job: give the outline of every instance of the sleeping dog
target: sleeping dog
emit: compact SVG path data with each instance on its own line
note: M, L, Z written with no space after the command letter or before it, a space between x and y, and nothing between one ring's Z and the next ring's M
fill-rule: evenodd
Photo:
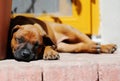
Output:
M72 27L68 25L51 22L44 21L31 17L20 16L16 16L16 17L11 19L10 28L9 33L11 33L11 36L9 36L9 40L8 42L10 46L9 46L11 50L12 54L16 60L25 61L29 61L42 58L46 60L50 60L59 59L59 52L79 53L105 53L107 54L114 53L117 48L115 44L100 45L100 44L94 42L86 35L80 32Z

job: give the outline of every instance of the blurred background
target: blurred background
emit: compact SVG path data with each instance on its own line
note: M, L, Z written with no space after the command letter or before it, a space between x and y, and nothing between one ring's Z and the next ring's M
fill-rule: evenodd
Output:
M120 0L100 0L100 25L99 34L101 34L102 40L101 38L102 42L103 43L116 43L119 47L120 49Z
M32 13L36 16L39 16L39 19L40 18L44 20L52 21L51 19L45 16L43 19L43 16L41 17L39 15L47 14L50 15L54 16L54 19L58 19L58 21L56 20L57 22L62 23L69 24L75 27L82 32L86 34L92 35L93 40L98 41L104 44L109 43L114 43L118 45L120 49L120 46L120 9L120 0L83 0L21 0L13 0L12 11L15 15L15 13L23 14L28 13L28 14Z

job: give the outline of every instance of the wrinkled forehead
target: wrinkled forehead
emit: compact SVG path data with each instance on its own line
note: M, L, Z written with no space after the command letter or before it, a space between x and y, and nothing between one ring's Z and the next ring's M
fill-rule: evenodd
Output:
M29 39L32 38L37 38L38 37L38 33L33 31L27 30L18 30L15 34L16 37L28 37Z
M23 25L25 26L21 26L21 27L16 33L15 31L14 37L19 38L24 38L25 42L26 41L34 42L37 41L41 42L42 38L39 34L39 33L36 28L31 25Z

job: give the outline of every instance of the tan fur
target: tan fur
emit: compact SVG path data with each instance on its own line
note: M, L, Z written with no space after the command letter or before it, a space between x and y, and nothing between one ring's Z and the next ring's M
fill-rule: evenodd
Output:
M28 24L26 25L18 25L14 28L19 28L19 30L13 34L12 43L11 41L11 46L13 50L14 53L15 47L16 49L19 44L15 41L16 37L18 37L22 36L26 39L24 40L27 41L31 43L32 44L36 43L35 42L35 41L39 41L40 44L43 44L43 40L42 37L44 36L49 37L52 42L54 42L54 43L57 47L57 49L55 50L51 47L53 46L46 46L45 49L43 57L45 59L55 59L59 58L58 53L59 52L74 52L78 53L79 52L96 53L98 52L96 48L97 46L98 45L94 42L84 34L75 29L68 25L60 24L56 23L46 22L44 21L45 25L46 23L47 28L47 32L38 24L37 23L33 25ZM101 49L100 52L103 53L113 53L115 50L112 49L116 49L116 45L114 44L108 44L106 45L101 45ZM38 52L40 52L39 50Z

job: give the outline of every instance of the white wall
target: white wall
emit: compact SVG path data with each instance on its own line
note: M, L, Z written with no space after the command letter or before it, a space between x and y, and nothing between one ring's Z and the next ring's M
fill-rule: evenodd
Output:
M100 16L101 20L101 24L99 33L101 34L102 38L102 43L114 43L118 45L120 49L120 0L99 0L100 2L100 14L101 18Z

